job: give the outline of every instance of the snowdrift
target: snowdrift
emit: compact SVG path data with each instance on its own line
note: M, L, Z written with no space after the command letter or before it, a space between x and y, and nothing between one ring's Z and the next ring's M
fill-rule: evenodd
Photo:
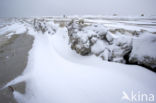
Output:
M26 82L26 93L22 94L15 90L13 94L18 103L86 103L120 103L131 102L128 100L123 98L123 92L130 95L131 91L144 93L156 95L155 87L156 83L156 77L155 73L140 66L134 65L128 65L124 63L135 63L139 65L143 64L150 68L155 69L155 63L156 57L155 50L155 35L153 31L143 30L138 29L139 27L133 31L134 28L121 29L117 28L113 25L107 25L100 22L96 20L92 20L86 19L85 20L79 19L74 20L67 18L69 20L53 22L53 18L48 18L32 18L26 19L20 24L24 32L26 29L28 34L34 36L34 41L33 46L29 53L28 62L27 66L23 74L8 83L4 88L18 83L24 81ZM60 26L58 25L63 22L65 27ZM7 35L4 29L4 32L0 35ZM12 25L16 25L16 22L7 28L12 27ZM14 28L9 31L17 31ZM23 21L20 18L19 21ZM117 27L121 27L118 24ZM1 33L3 29L2 27Z

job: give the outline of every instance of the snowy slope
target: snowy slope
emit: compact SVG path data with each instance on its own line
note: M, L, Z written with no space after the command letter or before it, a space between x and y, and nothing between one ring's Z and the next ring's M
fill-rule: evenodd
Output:
M130 95L132 90L137 93L139 91L149 94L151 93L156 95L156 87L155 89L156 81L156 74L142 67L134 65L128 65L104 61L99 58L95 56L91 56L85 57L78 55L75 51L71 50L68 42L69 38L67 35L67 28L59 28L56 24L55 26L57 27L56 32L52 35L47 33L43 33L34 31L30 25L26 28L30 30L27 32L35 37L33 47L29 53L28 63L26 68L23 74L7 84L6 86L18 83L22 81L26 81L26 93L22 94L17 91L14 92L14 96L19 103L129 103L129 100L122 100L122 96L123 96L122 92L124 91Z
M104 62L104 63L96 61L96 58L92 59L88 61L88 59L84 60L84 64L80 62L84 59L80 57L78 61L80 64L71 61L74 59L77 59L77 57L69 55L71 51L64 51L61 55L56 51L62 50L63 47L66 47L64 50L68 48L62 42L62 46L61 44L62 40L58 40L64 32L61 33L60 30L58 30L60 33L53 35L47 35L38 34L35 37L35 41L32 50L30 51L29 62L26 70L27 72L22 76L28 75L26 92L25 96L23 96L17 92L14 92L14 95L17 100L21 100L25 103L52 103L50 102L59 103L97 103L109 102L113 103L120 102L127 102L121 99L122 91L130 92L131 90L138 91L143 91L147 93L152 93L156 94L155 90L156 80L156 75L153 73L141 67L119 64ZM70 58L69 60L63 56Z

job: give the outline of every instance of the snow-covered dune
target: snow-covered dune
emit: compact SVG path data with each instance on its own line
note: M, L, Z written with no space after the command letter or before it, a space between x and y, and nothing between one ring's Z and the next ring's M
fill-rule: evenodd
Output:
M15 98L19 101L21 101L24 103L44 103L42 102L51 103L51 102L58 103L95 103L110 102L112 103L121 102L125 103L127 101L121 99L123 90L129 94L132 90L136 92L138 91L142 91L145 93L151 93L156 94L155 89L156 77L155 73L147 70L142 67L129 65L119 64L114 63L104 62L95 57L87 58L80 57L74 53L71 54L72 51L68 50L69 46L62 41L65 33L63 29L59 29L55 35L44 34L46 35L38 34L36 35L32 50L30 52L29 61L27 66L26 71L23 76L28 75L30 76L25 80L27 81L26 94L25 95L19 94L16 90L14 93ZM61 54L58 53L61 52Z
M35 37L34 41L33 46L29 53L28 63L26 68L23 74L7 84L5 87L24 81L26 81L26 94L21 94L20 92L16 91L13 92L14 96L19 103L80 103L128 103L133 100L131 98L127 99L122 98L126 92L130 97L132 91L137 95L145 94L146 93L148 97L146 102L152 102L149 100L150 94L156 95L156 87L155 89L156 81L156 77L155 73L143 67L135 65L129 65L118 63L105 61L98 57L94 55L84 56L79 55L73 50L71 48L70 38L68 32L69 32L68 28L64 27L59 27L59 25L55 24L51 20L50 22L41 24L42 26L35 26L35 27L30 24L25 24L29 34ZM47 28L43 31L37 28L42 28L43 27ZM99 48L93 48L97 52ZM47 25L51 28L43 26L49 24ZM138 102L138 96L136 101L133 102ZM91 29L89 26L87 30ZM100 46L100 42L99 45L96 46Z

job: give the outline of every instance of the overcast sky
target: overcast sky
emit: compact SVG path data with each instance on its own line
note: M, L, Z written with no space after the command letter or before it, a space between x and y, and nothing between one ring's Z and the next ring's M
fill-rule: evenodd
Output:
M62 14L71 15L111 15L115 13L119 15L139 15L142 13L144 13L146 15L156 15L156 0L0 0L0 15L1 17L12 16L45 16L64 15Z

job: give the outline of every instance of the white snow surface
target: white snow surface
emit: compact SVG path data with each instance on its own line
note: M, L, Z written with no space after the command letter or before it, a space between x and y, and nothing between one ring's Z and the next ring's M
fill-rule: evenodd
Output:
M4 34L8 35L9 38L12 34L21 34L26 33L27 30L24 24L18 23L12 23L14 24L6 25L4 28L0 29L0 35L6 35Z
M95 44L92 46L91 51L95 53L95 54L99 54L101 52L105 50L105 47L106 49L108 44L107 43L103 43L105 42L101 40L97 40Z
M156 39L156 35L154 35L147 33L142 34L139 38L135 38L133 41L133 47L131 55L133 58L133 56L137 56L137 59L138 57L141 61L142 57L147 56L151 57L156 58ZM154 50L155 52L153 52Z
M68 42L67 29L58 27L56 33L53 35L46 33L44 34L35 32L34 30L29 27L28 33L34 36L35 38L32 49L30 50L28 59L28 63L26 68L22 75L21 75L7 84L5 87L24 81L26 81L26 93L22 94L17 91L13 93L16 100L20 103L130 103L126 100L122 100L122 92L124 91L130 95L132 90L136 92L140 91L143 93L152 94L156 95L156 87L155 89L156 81L156 76L153 72L148 70L143 67L138 66L134 65L128 65L110 62L105 61L95 56L82 56L78 55L75 51L72 51ZM91 48L95 50L102 51L98 48ZM104 55L108 55L106 51ZM100 44L100 41L96 43Z
M64 42L65 35L62 35L67 31L63 29L59 29L55 35L44 34L46 35L38 34L35 35L35 39L32 50L30 51L28 64L25 72L22 76L26 77L27 85L26 90L26 94L23 95L16 91L14 94L15 98L22 103L74 103L98 103L109 102L113 103L120 102L126 102L121 100L122 92L123 91L131 92L129 91L133 90L138 91L142 91L148 93L152 93L156 94L155 88L156 82L156 75L153 73L141 67L137 66L133 66L113 63L104 62L101 60L99 60L95 57L86 58L81 57L77 58L78 55L75 55L75 53L68 53L73 52L68 49L69 47L66 42ZM25 76L29 74L29 77ZM77 59L74 61L72 60Z

